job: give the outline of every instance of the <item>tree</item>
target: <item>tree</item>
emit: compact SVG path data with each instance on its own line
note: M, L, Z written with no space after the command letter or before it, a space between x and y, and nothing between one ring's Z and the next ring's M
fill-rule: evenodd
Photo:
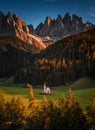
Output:
M32 85L28 83L27 86L29 89L29 109L34 109L37 105L37 101L34 95L33 89Z
M6 111L5 100L4 95L0 93L0 129L3 129L4 124L6 121Z
M69 91L69 94L66 100L65 105L63 120L63 127L64 125L63 130L77 130L75 129L80 130L87 130L88 126L87 128L87 122L85 114L83 112L82 108L81 108L77 97L73 95L71 88Z
M25 107L23 106L22 99L20 97L16 99L13 97L11 101L6 103L6 120L4 128L5 126L5 130L6 128L9 129L21 130L24 126L25 124Z
M86 111L87 109L87 114L89 125L89 130L95 130L95 94L94 94L91 99L90 104L87 106Z

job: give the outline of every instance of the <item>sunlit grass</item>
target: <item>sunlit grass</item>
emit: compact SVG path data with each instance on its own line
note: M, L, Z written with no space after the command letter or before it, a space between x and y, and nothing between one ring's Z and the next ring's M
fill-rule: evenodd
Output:
M78 96L80 103L83 109L84 108L89 104L90 99L95 92L95 86L91 87L93 86L89 87L91 86L88 87L88 85L86 89L86 87L81 89L77 88L79 89L74 88L73 85L69 85L71 86L67 86L55 87L51 88L51 95L47 95L45 96L49 99L53 99L55 100L59 98L57 97L64 96L66 97L68 94L69 88L72 88L72 90L74 94L74 95ZM25 105L29 104L29 91L25 84L14 84L12 81L12 79L8 79L8 80L1 82L0 83L0 93L3 93L5 97L6 101L10 101L11 100L13 96L17 98L18 97L20 96L20 98L21 96ZM42 100L44 95L43 95L39 93L43 93L43 86L33 86L34 95L38 101ZM84 81L83 80L79 80L81 81L77 82L77 85L81 85ZM85 80L86 83L86 78ZM90 81L89 84L90 86ZM92 81L91 84L92 86ZM88 84L88 81L87 82Z

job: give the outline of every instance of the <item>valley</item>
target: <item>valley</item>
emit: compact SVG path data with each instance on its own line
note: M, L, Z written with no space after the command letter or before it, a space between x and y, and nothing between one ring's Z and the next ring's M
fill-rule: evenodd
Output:
M86 78L82 78L75 82L70 85L69 83L69 85L65 85L61 86L51 87L51 92L52 94L50 95L46 95L47 99L49 100L53 99L56 100L60 97L64 96L67 97L69 90L71 87L73 94L74 92L74 95L78 97L82 108L85 109L86 106L89 105L90 100L93 94L94 96L95 92L95 81L93 79L85 77ZM12 97L18 98L16 97L22 97L24 104L26 107L29 103L29 90L26 85L27 84L17 84L13 83L13 78L9 78L2 82L0 82L0 94L3 93L6 100L7 101L11 101ZM41 91L42 93L44 89L44 85L40 85L36 86L33 86L34 95L35 97L38 101L38 102L42 100L44 96L45 95L40 95Z
M68 11L64 16L59 15L54 19L49 16L34 29L33 24L26 24L21 17L14 13L13 14L9 12L5 15L1 10L0 13L0 130L51 130L60 130L60 128L67 130L95 130L95 66L95 25L90 22L83 22L83 18L75 14L71 15ZM46 84L46 86L43 85Z

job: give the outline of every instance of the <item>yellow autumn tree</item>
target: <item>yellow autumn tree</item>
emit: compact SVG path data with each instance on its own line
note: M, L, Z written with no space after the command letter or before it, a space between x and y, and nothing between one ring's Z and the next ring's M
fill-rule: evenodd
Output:
M27 86L29 89L29 103L30 101L29 105L29 109L35 108L37 105L37 101L34 95L33 89L32 85L28 83Z

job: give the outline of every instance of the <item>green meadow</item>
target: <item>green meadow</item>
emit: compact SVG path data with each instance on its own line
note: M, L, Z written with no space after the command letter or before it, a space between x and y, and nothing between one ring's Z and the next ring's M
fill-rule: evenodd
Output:
M82 78L80 79L74 83L63 86L59 86L53 87L51 89L51 95L47 95L45 96L49 99L54 99L54 100L58 99L61 96L65 96L65 98L68 94L69 89L71 88L74 94L74 95L78 97L81 105L83 109L84 108L88 105L91 98L94 93L95 95L95 81L93 79L87 78ZM6 100L6 101L10 101L12 98L13 97L19 97L19 96L23 98L23 101L25 105L27 105L29 100L29 91L27 87L26 88L26 84L17 84L13 83L13 82L12 78L9 78L4 81L0 82L0 93L3 93ZM43 97L44 95L40 94L43 93L43 85L39 85L41 86L33 86L34 95L39 102Z

